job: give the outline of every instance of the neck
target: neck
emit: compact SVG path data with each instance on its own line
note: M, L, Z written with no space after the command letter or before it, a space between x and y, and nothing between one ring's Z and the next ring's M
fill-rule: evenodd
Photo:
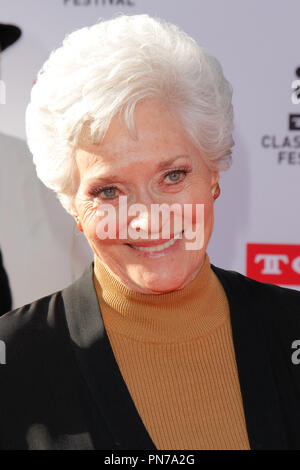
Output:
M210 266L208 255L206 255L203 265L195 278L181 290L160 294L144 294L131 290L113 276L98 257L94 257L94 281L96 290L106 327L123 335L140 340L164 342L184 341L208 334L225 321L224 308L221 308L226 298L223 288L217 279Z

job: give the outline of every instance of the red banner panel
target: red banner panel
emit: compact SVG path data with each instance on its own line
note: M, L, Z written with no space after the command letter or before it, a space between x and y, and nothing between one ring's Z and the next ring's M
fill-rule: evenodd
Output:
M300 285L300 245L274 244L247 244L247 276L253 279L263 282L281 285Z

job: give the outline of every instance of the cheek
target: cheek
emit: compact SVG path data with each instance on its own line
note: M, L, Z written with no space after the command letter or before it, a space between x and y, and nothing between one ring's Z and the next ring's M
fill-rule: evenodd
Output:
M97 210L97 205L95 202L83 197L79 195L78 195L76 199L76 207L82 223L85 226L91 223L91 221L95 218Z
M204 205L204 218L205 224L209 225L213 215L213 200L210 185L207 183L203 185L203 181L199 181L198 184L194 184L186 198L184 203L188 203L192 206L191 215L191 221L194 225L197 221L197 218L201 212L200 208L197 211L197 205Z
M105 248L119 243L118 211L111 206L109 212L102 212L102 215L99 215L98 210L98 206L95 211L86 211L84 218L84 224L83 226L85 235L89 241L98 246Z
M213 221L214 215L214 209L213 202L209 201L205 204L204 220L205 226L205 230L208 231L206 230L210 231L212 228Z

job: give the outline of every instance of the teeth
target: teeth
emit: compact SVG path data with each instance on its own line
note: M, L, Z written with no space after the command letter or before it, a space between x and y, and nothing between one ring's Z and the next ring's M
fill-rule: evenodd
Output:
M170 240L165 243L151 247L140 247L132 245L130 246L133 247L135 249L142 251L149 252L157 252L162 251L171 246L180 238L183 232L180 232L180 233Z

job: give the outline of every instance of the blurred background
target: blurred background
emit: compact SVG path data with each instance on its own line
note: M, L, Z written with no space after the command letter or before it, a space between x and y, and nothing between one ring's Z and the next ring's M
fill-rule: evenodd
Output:
M37 177L25 139L24 114L37 73L52 50L60 45L66 34L78 28L91 25L101 18L110 18L119 13L134 14L147 13L177 24L217 57L222 64L225 75L232 85L235 120L233 164L231 169L220 174L221 197L215 202L215 227L208 249L211 262L217 266L241 272L261 281L300 289L300 223L299 212L300 190L300 101L295 83L300 77L299 27L300 1L293 0L139 0L0 0L0 23L17 25L23 33L19 39L0 53L0 246L4 265L11 285L13 309L63 288L78 278L93 258L91 250L72 218L64 211L53 192L44 187Z

